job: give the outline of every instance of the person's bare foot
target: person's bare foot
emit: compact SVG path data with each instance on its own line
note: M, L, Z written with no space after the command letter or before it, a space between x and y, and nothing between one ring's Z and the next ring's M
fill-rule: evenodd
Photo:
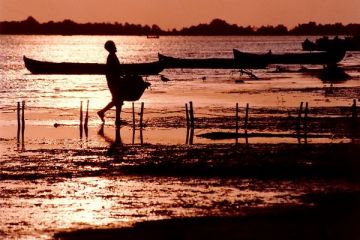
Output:
M100 111L97 112L97 113L102 122L104 123L105 121L104 117L105 117L104 113Z

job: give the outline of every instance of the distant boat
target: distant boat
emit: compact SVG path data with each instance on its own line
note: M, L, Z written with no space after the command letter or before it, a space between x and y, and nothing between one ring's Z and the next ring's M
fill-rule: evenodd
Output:
M241 51L234 49L234 56L239 66L247 64L252 65L258 63L260 67L261 65L265 66L269 64L303 64L324 65L335 64L339 62L343 59L345 55L345 51L332 51L324 52L302 53L292 53L274 54L270 51L267 53L262 54L241 52Z
M31 59L24 56L23 59L26 67L31 73L36 74L99 74L106 74L106 65L97 63L88 63L54 62L40 61ZM164 68L163 64L157 60L156 62L142 63L121 64L119 70L125 74L151 75L156 75L161 72Z
M325 36L315 40L315 42L308 40L310 39L305 39L302 44L302 46L303 50L308 51L327 51L337 49L342 49L346 51L360 51L360 36L347 37L343 38L335 37L332 39L330 39L326 36Z
M147 38L153 39L157 39L161 36L157 35L147 35Z

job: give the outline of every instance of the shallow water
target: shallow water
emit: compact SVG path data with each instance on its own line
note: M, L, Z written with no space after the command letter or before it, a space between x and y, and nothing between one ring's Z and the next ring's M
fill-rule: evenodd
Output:
M0 171L0 209L0 237L12 239L51 238L52 234L61 230L89 227L123 226L139 221L186 216L229 215L243 214L246 208L291 204L302 204L298 197L307 193L353 190L358 188L357 184L337 179L309 178L271 179L264 180L232 176L222 177L212 175L205 177L199 172L177 176L155 176L150 172L131 174L124 172L122 166L149 166L160 163L165 164L174 158L171 154L188 154L189 165L209 157L198 149L204 144L234 144L236 139L211 140L198 137L203 133L214 131L234 132L235 103L239 103L241 110L240 117L242 122L246 103L250 104L249 132L293 133L295 129L293 124L300 101L308 101L314 125L319 124L323 117L349 117L352 100L359 97L359 69L347 72L355 79L334 84L329 95L330 84L324 83L314 76L297 73L273 73L274 65L269 69L253 71L261 80L251 80L231 70L166 70L161 73L172 80L166 83L161 82L158 75L146 78L153 86L147 90L141 100L145 103L144 128L141 140L139 128L133 138L132 126L131 103L126 103L122 115L126 123L121 130L121 140L127 151L110 148L116 138L113 125L115 112L109 112L103 134L99 134L100 122L95 112L106 104L110 97L104 76L46 75L32 75L24 68L22 55L40 60L79 62L104 62L107 56L102 44L110 38L116 42L119 50L117 54L121 62L144 62L157 60L157 53L178 57L232 57L232 48L253 52L266 52L271 49L273 53L301 51L301 43L305 37L162 37L158 39L148 39L143 37L103 36L0 36L0 108ZM331 119L326 119L331 125L317 128L322 134L331 134L331 137L308 139L308 143L336 143L354 141L348 135L340 135L333 129ZM192 145L188 145L184 107L189 101L193 101L197 123ZM16 102L26 100L26 124L24 140L17 137ZM79 131L79 104L90 100L89 134ZM297 138L254 138L246 139L251 144L299 143ZM359 64L360 54L354 52L348 54L342 63L344 67ZM228 153L225 149L210 156L209 167L215 162L221 167L228 163L219 161ZM348 128L340 119L335 126L341 131ZM136 123L138 124L139 103L136 103ZM197 159L192 159L192 150L199 151ZM246 140L242 137L238 143L244 144ZM241 78L245 83L235 83ZM173 146L180 149L170 151ZM301 66L291 66L295 70ZM239 130L243 133L243 123Z
M81 100L90 100L90 108L99 109L109 101L110 96L108 92L104 76L52 75L32 75L25 68L22 60L23 55L35 59L48 61L89 62L104 63L106 58L106 52L103 48L104 42L109 38L114 39L118 46L118 56L121 62L145 62L157 60L157 53L178 57L204 57L223 57L232 58L232 48L250 52L266 52L271 49L274 53L293 52L301 52L301 43L305 37L162 37L158 39L148 39L143 37L107 36L7 36L1 35L0 40L2 47L0 51L0 70L1 108L13 108L16 101L26 100L28 107L78 108ZM318 79L313 77L296 73L271 73L267 70L258 70L253 72L261 78L268 79L263 81L247 81L243 84L236 84L235 80L239 78L239 73L231 70L178 70L168 69L161 73L173 81L166 83L159 81L158 75L147 78L152 84L151 90L146 91L142 99L146 104L155 107L166 107L180 106L191 100L198 106L216 105L220 106L248 102L252 105L259 106L269 105L273 106L280 103L270 94L263 93L260 97L250 93L254 90L270 90L274 88L294 88L317 87L321 88L325 85ZM322 94L314 94L288 95L284 93L279 95L283 106L297 106L300 101L306 99L312 104L341 105L345 102L325 102ZM342 62L344 66L354 65L359 63L360 56L359 52L350 52ZM349 81L336 86L358 86L358 81ZM359 71L348 73L354 76L359 76ZM124 107L131 107L128 103ZM297 69L301 66L292 66ZM201 79L206 76L205 82ZM241 90L241 94L236 93Z

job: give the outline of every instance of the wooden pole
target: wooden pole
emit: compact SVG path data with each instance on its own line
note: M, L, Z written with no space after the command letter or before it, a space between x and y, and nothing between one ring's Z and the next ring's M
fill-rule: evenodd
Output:
M22 101L22 127L24 130L25 126L25 118L24 114L25 108L25 101Z
M18 126L17 131L17 137L19 143L20 140L20 125L21 127L20 118L20 102L17 102L17 128Z
M305 144L307 144L307 128L308 114L309 110L308 106L308 102L306 102L304 114L304 136Z
M83 123L83 101L81 101L80 104L80 122L79 126L80 132L80 138L82 138L83 132L83 127L82 129L83 125L82 127Z
M301 123L301 118L303 107L303 102L301 102L300 105L298 113L297 130L298 129L299 131Z
M144 102L141 102L141 106L140 121L140 144L143 145L143 122L144 106Z
M143 120L144 106L144 102L141 102L141 106L140 119L140 129L144 128L143 127Z
M87 100L86 115L85 113L84 127L87 128L88 126L88 120L89 114L88 116L89 104L89 100Z
M185 104L186 118L186 124L187 130L190 126L190 122L189 124L190 119L189 121L189 115L188 104Z
M248 125L249 111L249 106L248 102L246 106L245 121L245 127L244 125L246 132L247 130Z
M189 143L191 145L193 145L194 133L194 128L190 128L189 132L190 130Z
M352 112L352 117L355 121L357 117L357 110L356 99L353 99Z
M308 107L308 103L307 101L305 105L304 116L304 129L306 130L307 129L308 111L309 111Z
M132 144L136 143L135 142L135 109L134 102L132 102L132 124L133 128L132 137Z
M22 101L22 129L21 133L22 143L22 147L24 147L24 140L25 124L25 114L24 116L25 108L25 101Z
M236 103L236 114L235 116L236 120L235 118L236 124L236 144L238 144L238 132L239 128L238 124L239 118L239 105L240 104Z
M190 119L191 123L190 124L192 129L194 129L194 115L193 104L191 100L189 103L190 109L189 113L190 115Z
M133 129L135 129L135 106L133 101L132 103L132 121Z
M83 101L81 101L80 104L80 126L84 125L83 124Z

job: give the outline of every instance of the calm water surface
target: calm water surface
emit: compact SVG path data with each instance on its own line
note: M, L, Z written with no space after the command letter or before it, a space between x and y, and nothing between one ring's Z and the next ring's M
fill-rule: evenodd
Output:
M17 100L26 100L29 106L34 107L78 108L80 100L90 99L92 108L101 108L108 100L110 96L108 92L104 76L52 75L33 75L25 69L22 57L25 56L39 60L63 62L84 62L105 63L107 54L102 45L109 39L113 39L118 47L118 56L121 62L127 63L156 61L158 53L176 57L192 57L197 58L216 57L233 58L232 49L236 48L244 51L265 53L271 49L274 53L295 52L301 52L301 43L305 37L162 37L158 39L148 39L144 37L104 36L0 36L1 47L0 52L0 70L1 108L12 107ZM187 70L166 70L161 73L174 81L163 84L157 76L152 76L147 79L153 84L151 90L146 92L142 100L148 106L154 107L175 106L181 106L190 100L194 101L198 106L225 105L232 105L238 101L245 101L249 102L249 98L244 99L238 94L223 94L240 88L249 90L279 87L288 87L323 86L322 82L309 76L305 77L294 74L284 76L291 79L276 78L271 81L249 82L245 84L235 84L234 80L239 79L239 73L229 70ZM265 98L252 98L251 105L275 105L276 101ZM360 54L353 52L342 63L346 65L359 64ZM260 77L278 77L267 73L263 70L259 70L255 73ZM299 103L290 100L285 104L294 106ZM206 83L201 79L206 76ZM350 80L347 84L352 84ZM128 103L125 107L129 107Z

